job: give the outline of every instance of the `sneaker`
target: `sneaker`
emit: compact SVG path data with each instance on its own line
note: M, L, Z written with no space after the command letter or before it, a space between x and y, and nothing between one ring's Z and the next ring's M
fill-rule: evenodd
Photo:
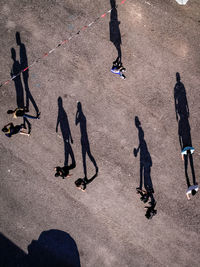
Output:
M120 78L125 80L126 78L126 77L123 73L122 75L121 73Z
M126 68L123 67L120 69L122 73L126 72Z

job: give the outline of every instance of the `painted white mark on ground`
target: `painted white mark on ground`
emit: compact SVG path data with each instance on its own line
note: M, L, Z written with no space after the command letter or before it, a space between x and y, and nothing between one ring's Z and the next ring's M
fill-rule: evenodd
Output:
M11 171L9 168L8 170L9 174Z
M145 2L145 3L151 6L152 4L150 2L146 1Z

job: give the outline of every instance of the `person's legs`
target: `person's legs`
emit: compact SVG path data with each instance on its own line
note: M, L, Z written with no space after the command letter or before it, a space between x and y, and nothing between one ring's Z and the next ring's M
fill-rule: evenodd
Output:
M31 129L31 125L27 118L23 117L24 123L23 122L23 126L26 130L26 123L28 127L28 132L30 135Z
M23 117L31 119L39 119L39 116L35 116L37 117L31 115L25 114L24 113Z
M191 186L189 179L187 170L188 166L188 155L184 155L184 160L185 172L186 180L188 188Z
M190 164L192 173L193 181L194 186L196 184L195 171L194 171L193 158L191 152L189 155L190 159Z

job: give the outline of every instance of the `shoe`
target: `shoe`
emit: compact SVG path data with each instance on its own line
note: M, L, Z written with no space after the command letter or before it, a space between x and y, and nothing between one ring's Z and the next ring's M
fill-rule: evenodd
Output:
M121 73L120 78L125 80L126 78L126 77L123 73L122 75Z
M37 119L40 119L40 116L41 112L37 112Z
M121 70L122 73L126 72L126 68L122 67Z

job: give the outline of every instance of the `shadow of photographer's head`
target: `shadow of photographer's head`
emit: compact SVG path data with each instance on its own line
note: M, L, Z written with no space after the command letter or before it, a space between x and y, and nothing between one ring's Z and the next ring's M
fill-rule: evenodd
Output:
M42 232L37 240L33 240L28 247L28 260L29 266L36 266L40 267L53 266L66 267L64 266L80 267L79 253L75 242L71 236L65 232L58 230L51 230Z

